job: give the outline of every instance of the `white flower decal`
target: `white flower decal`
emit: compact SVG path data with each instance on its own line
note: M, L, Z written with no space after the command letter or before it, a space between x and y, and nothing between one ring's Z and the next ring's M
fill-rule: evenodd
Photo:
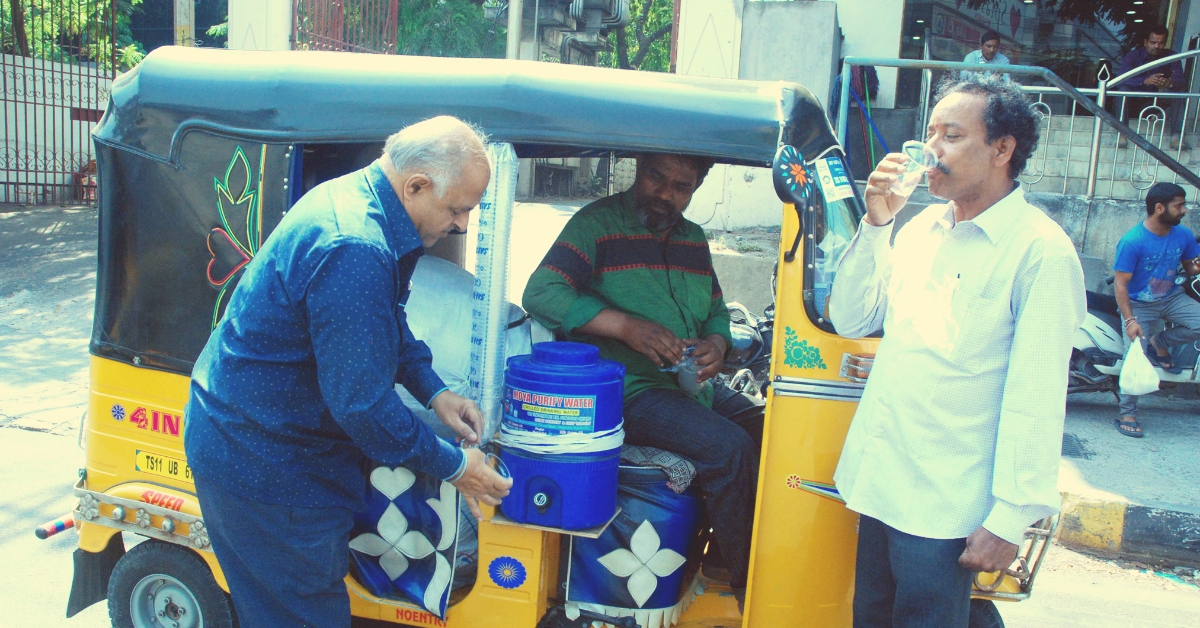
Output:
M458 516L457 489L448 482L443 482L440 487L440 494L438 499L430 498L426 500L426 504L436 513L439 519L441 528L441 536L436 549L440 552L449 549L456 539Z
M393 500L407 491L415 484L416 478L413 472L403 467L397 467L393 469L381 466L373 470L370 475L371 485L390 500Z
M377 524L378 534L368 533L359 535L350 541L350 548L369 555L379 557L379 564L393 581L401 576L408 568L408 559L418 560L427 557L434 552L434 546L420 531L408 531L408 521L394 503L390 503ZM390 469L381 466L372 472L370 478L372 486L391 499L401 495L413 485L415 478L412 472L401 467Z
M657 588L657 579L668 576L681 567L686 559L677 552L668 548L660 549L661 539L651 523L647 520L640 525L630 540L630 549L619 548L597 559L605 568L618 577L628 577L627 585L628 591L639 608L647 601Z

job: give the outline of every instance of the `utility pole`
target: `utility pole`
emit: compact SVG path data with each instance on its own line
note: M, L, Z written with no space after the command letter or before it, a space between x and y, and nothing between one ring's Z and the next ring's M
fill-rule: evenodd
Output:
M174 0L174 11L175 33L174 44L178 46L194 46L195 37L194 16L194 0Z
M508 4L507 23L507 32L506 55L506 59L520 59L520 46L522 31L523 4L522 0L509 0Z

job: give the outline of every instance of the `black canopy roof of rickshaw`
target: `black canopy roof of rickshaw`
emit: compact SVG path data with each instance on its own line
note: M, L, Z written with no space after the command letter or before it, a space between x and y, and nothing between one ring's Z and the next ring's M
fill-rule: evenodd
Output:
M406 124L445 113L477 124L495 140L513 143L522 157L562 156L647 151L708 156L725 163L768 166L775 154L781 135L810 160L837 143L821 106L807 89L795 83L729 80L524 61L414 57L333 52L258 52L166 47L151 52L137 67L114 80L109 108L93 135L101 143L159 160L176 162L183 137L193 129L264 142L331 143L378 142Z

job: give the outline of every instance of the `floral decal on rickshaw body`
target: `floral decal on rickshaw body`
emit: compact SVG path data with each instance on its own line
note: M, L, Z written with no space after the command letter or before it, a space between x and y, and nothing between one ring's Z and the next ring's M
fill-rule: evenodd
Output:
M779 184L786 188L787 194L799 204L804 204L812 197L814 175L811 169L803 163L803 156L793 146L783 146L775 162L777 170L776 176Z
M356 522L349 545L353 560L365 586L375 595L401 594L439 617L444 617L453 575L452 563L458 532L459 495L453 485L403 467L378 466L369 473L368 511L356 514Z
M492 581L499 586L506 589L514 589L519 587L526 581L527 575L526 569L517 559L506 556L494 558L489 564L488 573Z
M208 282L220 289L213 310L212 325L214 329L222 314L226 295L239 273L257 253L261 245L263 233L261 203L263 187L263 173L268 145L261 146L259 168L257 178L243 147L237 146L222 179L214 176L214 187L221 226L212 228L207 235L207 246L211 256L207 269Z
M658 587L658 578L666 578L686 563L685 557L670 548L662 547L660 536L650 521L645 519L630 538L630 549L619 548L599 558L598 561L610 572L619 578L628 578L626 585L629 593L640 609Z
M784 364L788 366L803 369L828 369L818 347L809 344L807 340L799 339L796 331L789 326L785 330Z

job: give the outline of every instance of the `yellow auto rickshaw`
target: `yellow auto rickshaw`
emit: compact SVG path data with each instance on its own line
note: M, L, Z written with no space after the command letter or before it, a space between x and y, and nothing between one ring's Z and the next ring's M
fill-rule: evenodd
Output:
M524 628L585 625L594 620L624 626L823 628L851 626L857 518L843 503L831 479L879 339L840 338L825 316L824 303L837 266L828 242L851 240L864 204L820 104L804 87L791 83L723 80L518 61L419 58L327 52L272 53L160 48L114 82L109 106L94 134L98 168L99 246L95 318L90 347L90 395L85 425L86 465L73 489L79 500L73 515L79 539L67 616L107 598L114 626L236 626L220 565L211 549L182 444L190 371L246 266L292 204L313 185L361 167L379 155L384 138L404 125L445 113L479 125L499 150L493 181L515 180L517 158L583 158L606 161L646 151L705 156L724 164L760 169L777 191L782 227L775 282L774 325L750 573L744 617L726 585L698 570L704 532L682 540L685 561L671 593L673 605L651 609L572 597L572 555L585 536L505 521L489 508L477 530L474 579L449 593L444 616L408 596L379 594L356 569L346 579L354 617L413 626ZM1006 574L981 574L976 582L981 612L998 618L990 601L1026 598L1052 528L1049 520L1030 530L1018 566ZM491 233L490 269L477 264L476 278L503 272L504 251L522 236ZM511 190L498 190L480 223L504 220L513 210ZM461 267L465 245L459 236L429 253ZM479 377L501 378L492 359ZM122 531L145 539L127 550ZM481 295L503 301L484 280Z

